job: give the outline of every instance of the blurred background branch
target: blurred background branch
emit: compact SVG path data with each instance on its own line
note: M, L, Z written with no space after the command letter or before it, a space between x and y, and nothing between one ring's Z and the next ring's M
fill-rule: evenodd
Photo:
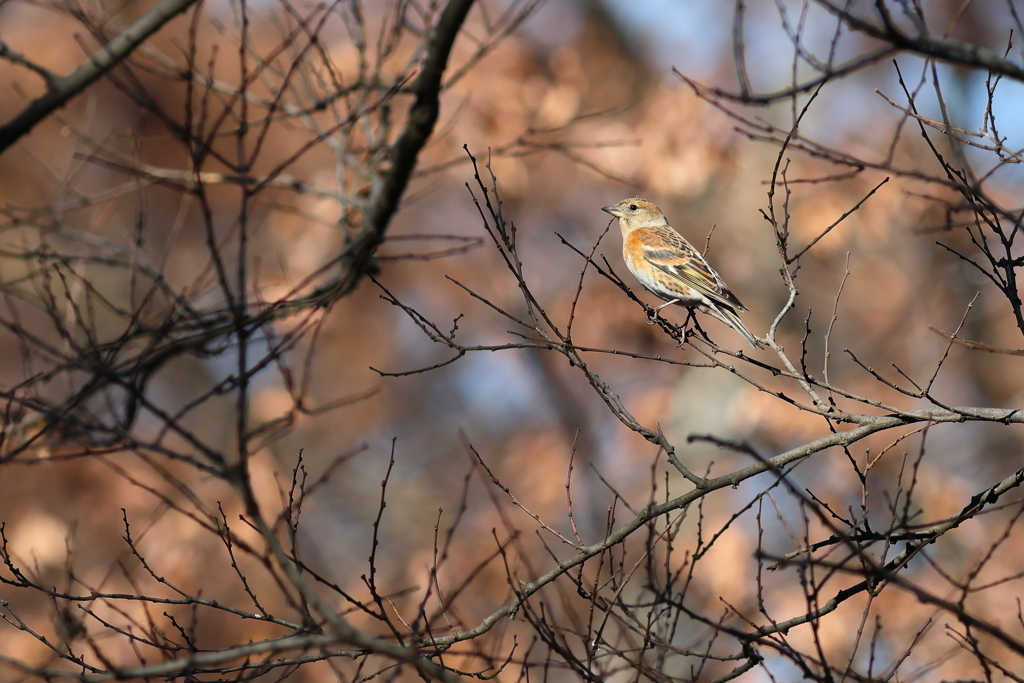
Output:
M149 5L8 0L0 6L0 115L6 120L0 165L0 680L409 681L1020 680L1024 623L1020 620L1022 437L1021 168L1019 17L1012 2L828 2L647 3L519 0L210 2ZM625 273L618 235L599 208L637 194L654 201L751 308L744 319L769 347L748 353L734 332L702 314L663 308Z

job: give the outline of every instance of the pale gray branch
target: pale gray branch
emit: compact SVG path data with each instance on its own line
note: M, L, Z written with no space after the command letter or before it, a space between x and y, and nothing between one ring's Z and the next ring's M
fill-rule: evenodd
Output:
M31 102L20 114L0 128L0 153L27 133L38 123L98 79L123 60L146 39L161 28L169 21L193 5L198 0L164 0L88 58L69 76L48 78L46 93Z

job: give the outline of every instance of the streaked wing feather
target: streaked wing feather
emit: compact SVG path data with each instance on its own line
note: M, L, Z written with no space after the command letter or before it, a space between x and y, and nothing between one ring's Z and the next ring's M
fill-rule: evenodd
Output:
M712 300L740 310L748 310L729 289L719 275L714 271L694 248L677 235L678 239L665 239L672 247L661 248L645 244L643 255L644 260L668 275L695 289ZM662 239L670 236L658 234Z

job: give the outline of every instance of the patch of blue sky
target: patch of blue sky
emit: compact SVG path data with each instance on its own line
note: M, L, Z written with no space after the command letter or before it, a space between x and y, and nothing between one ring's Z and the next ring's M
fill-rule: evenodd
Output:
M730 47L731 15L728 3L710 2L693 2L682 0L652 0L640 3L629 0L609 0L607 7L614 18L619 21L629 35L634 36L643 46L645 51L658 67L678 66L681 70L685 68L687 74L699 79L706 78L714 74L720 65L720 55Z
M538 411L545 413L547 404L536 382L531 381L535 374L525 364L525 359L515 352L475 352L467 355L456 364L454 387L467 411L474 418L491 422L497 421L513 424L525 417L536 417Z

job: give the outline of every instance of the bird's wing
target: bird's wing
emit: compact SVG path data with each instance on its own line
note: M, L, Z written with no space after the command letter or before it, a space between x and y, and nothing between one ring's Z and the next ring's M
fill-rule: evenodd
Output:
M711 300L739 310L748 310L731 291L722 279L708 264L696 249L669 226L658 230L648 228L643 236L643 257L645 261L680 282L693 288Z

